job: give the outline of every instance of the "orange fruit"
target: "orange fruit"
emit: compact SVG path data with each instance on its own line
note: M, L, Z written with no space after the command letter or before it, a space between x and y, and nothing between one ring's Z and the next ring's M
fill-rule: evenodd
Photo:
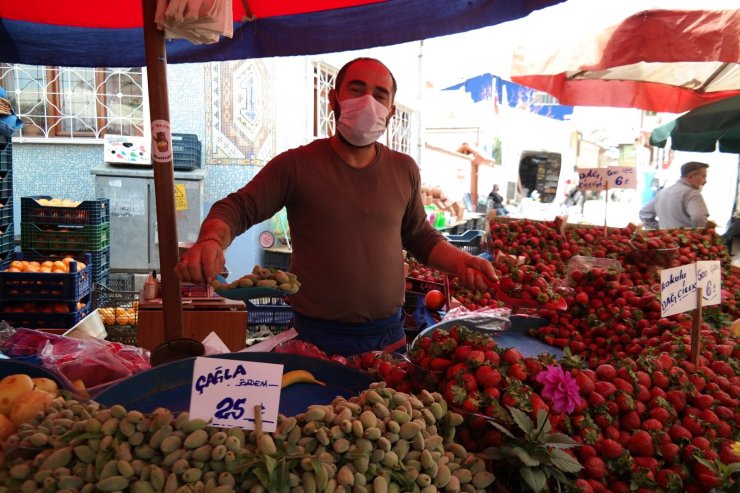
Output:
M63 273L68 271L68 265L66 264L62 261L54 261L52 264L52 268L56 270L57 269L62 269Z
M9 268L5 270L8 272L23 272L19 269L21 268L13 267L9 267Z
M10 263L10 267L13 268L18 269L18 271L22 271L23 267L23 261L15 260Z
M49 267L45 266L41 266L39 269L39 272L50 273L52 272L52 269Z
M37 268L41 266L40 262L36 261L29 261L28 264L29 266L33 266Z
M47 267L51 268L53 264L53 262L49 260L42 262L40 266L43 267Z

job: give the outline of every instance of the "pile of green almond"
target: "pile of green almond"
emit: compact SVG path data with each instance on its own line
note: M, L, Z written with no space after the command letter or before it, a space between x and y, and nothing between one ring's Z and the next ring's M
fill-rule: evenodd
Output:
M251 273L245 275L235 280L226 283L215 280L212 283L213 288L217 290L223 289L246 288L257 287L277 289L288 294L295 294L301 286L295 274L271 267L262 267L256 264Z
M358 396L348 399L337 397L331 404L310 406L304 413L291 417L280 416L274 433L212 427L204 420L190 418L186 411L175 415L162 407L147 415L115 405L107 409L94 402L79 402L62 396L55 398L36 420L22 425L3 445L4 456L0 456L0 492L116 492L219 493L241 491L253 493L288 493L485 492L495 479L483 460L453 441L456 427L464 422L462 415L449 411L441 394L423 391L417 396L398 392L377 382Z

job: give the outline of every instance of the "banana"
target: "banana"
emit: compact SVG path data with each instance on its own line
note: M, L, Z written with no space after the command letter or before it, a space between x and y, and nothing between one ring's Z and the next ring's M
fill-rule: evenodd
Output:
M311 383L323 386L327 385L325 383L316 379L313 374L305 370L294 370L283 374L281 384L281 388L285 388L293 384L298 383Z

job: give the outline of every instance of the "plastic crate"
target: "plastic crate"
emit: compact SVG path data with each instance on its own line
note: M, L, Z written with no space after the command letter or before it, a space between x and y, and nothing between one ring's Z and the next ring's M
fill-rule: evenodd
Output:
M285 302L282 298L276 298L275 297L254 299L245 301L248 315L248 328L250 332L255 332L262 328L266 328L274 333L282 331L288 328L293 317L293 312L292 307Z
M4 228L6 224L13 222L13 200L12 196L0 200L0 228Z
M91 269L88 255L85 268L78 272L62 273L38 272L14 272L4 271L0 272L0 299L7 300L76 302L90 293L92 288ZM23 254L17 251L16 260L23 260ZM76 263L70 263L70 269L76 269Z
M22 224L21 239L21 246L23 250L45 250L87 252L103 250L110 247L110 222L96 226L80 226L66 227L50 225L39 225L32 223Z
M62 207L43 205L37 202L41 199L52 200L51 196L30 196L21 198L21 225L28 223L59 225L83 225L96 226L110 222L110 216L109 199L105 198L85 201L74 207Z
M0 171L7 171L12 169L12 142L10 138L4 136L0 136Z
M15 243L14 228L12 221L5 224L0 224L0 253L3 253L13 251L15 247Z
M447 235L449 242L460 249L473 255L477 255L483 251L483 245L484 231L480 230L469 230L459 235Z
M201 168L201 154L202 150L201 143L195 134L188 134L172 133L173 162L175 170L192 170Z
M106 340L137 346L138 306L138 291L118 291L96 283L94 289L94 299L106 329L107 335Z
M23 258L27 260L60 260L66 257L72 257L77 260L85 263L91 267L91 277L93 284L99 281L104 277L109 275L110 269L110 247L99 251L89 252L61 252L49 251L27 250L23 250Z
M42 305L57 306L61 303L66 304L68 311L67 313L50 313L38 311L30 311L34 309L25 302L0 300L0 319L4 320L10 325L16 328L23 327L33 329L51 329L66 330L72 327L89 314L91 306L90 301L90 295L78 301L83 305L78 308L78 302L62 303L64 302L49 302L36 304L36 308ZM15 307L19 307L25 311L16 311Z
M0 200L4 201L5 200L12 197L13 193L13 175L12 170L0 170Z
M270 267L278 269L285 271L289 271L290 267L291 255L290 253L270 251L271 250L263 250L264 257L263 260L262 265L269 268Z

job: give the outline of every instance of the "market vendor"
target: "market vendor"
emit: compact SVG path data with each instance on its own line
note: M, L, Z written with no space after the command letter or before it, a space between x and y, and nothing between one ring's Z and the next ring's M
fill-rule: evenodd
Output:
M291 270L301 282L301 289L290 298L294 314L294 325L301 339L314 344L329 354L351 355L371 350L405 350L402 309L405 286L402 252L404 248L425 264L458 277L466 287L486 290L485 278L495 280L495 273L490 262L456 248L429 224L420 196L420 174L418 166L412 158L375 141L383 134L395 110L396 80L386 66L376 59L358 58L346 64L338 73L329 97L336 123L337 134L284 152L273 159L244 187L214 204L201 227L198 240L185 254L175 269L181 280L193 282L211 281L223 268L225 261L223 252L235 237L286 207L292 239Z

